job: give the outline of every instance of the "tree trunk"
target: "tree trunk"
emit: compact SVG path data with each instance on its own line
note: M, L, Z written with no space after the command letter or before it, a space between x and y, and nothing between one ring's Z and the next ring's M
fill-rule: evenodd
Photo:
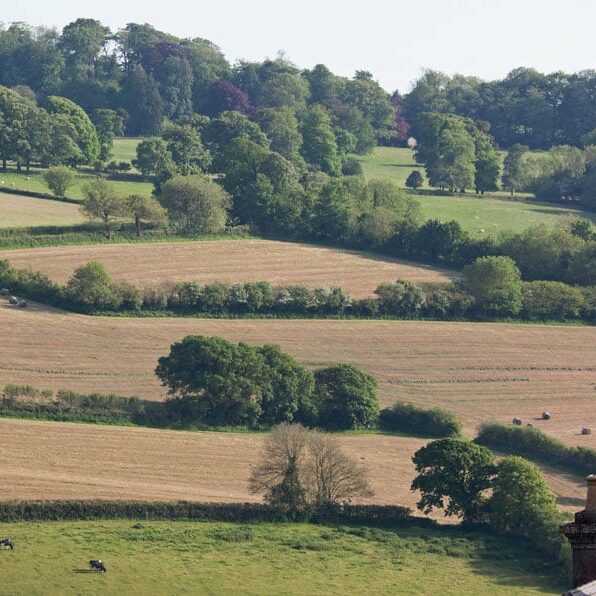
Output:
M7 161L4 157L2 160L2 167L3 171L6 171L7 169Z
M141 221L139 216L137 215L135 215L135 223L136 233L137 237L141 237Z

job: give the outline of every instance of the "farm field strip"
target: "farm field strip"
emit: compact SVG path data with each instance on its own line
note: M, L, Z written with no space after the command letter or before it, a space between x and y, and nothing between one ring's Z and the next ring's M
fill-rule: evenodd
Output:
M0 433L3 437L3 448L0 452L0 476L3 480L2 500L33 499L191 500L213 502L244 502L261 500L247 490L251 467L257 463L264 439L264 434L201 432L191 432L4 419L0 419ZM418 496L409 489L415 471L411 459L414 452L426 443L426 439L376 435L341 436L337 439L348 454L366 466L375 496L362 502L398 504L414 508ZM582 503L586 485L581 478L543 470L563 509L574 510Z
M171 344L190 334L213 336L259 345L267 343L278 344L305 365L314 368L341 362L351 363L373 374L379 382L380 400L384 406L402 399L426 406L439 406L451 410L462 419L466 432L473 435L481 422L491 420L508 422L516 415L569 444L595 447L596 435L580 436L581 426L596 426L596 329L588 327L439 322L340 320L254 320L154 319L87 317L32 305L27 309L17 309L0 299L0 325L2 340L0 355L0 385L13 383L34 385L40 389L68 389L81 392L101 392L159 400L164 399L165 391L153 374L158 358L168 353ZM554 416L549 422L535 420L545 408Z
M365 252L328 248L304 244L252 239L248 240L233 240L139 244L121 244L39 248L0 251L0 259L8 259L17 267L31 266L60 282L66 281L77 267L91 260L101 261L115 279L129 281L145 287L176 281L218 282L231 283L266 280L274 284L298 284L320 287L340 286L356 298L371 296L375 288L382 282L391 282L401 278L416 282L445 282L456 276L454 272L402 261Z
M80 211L79 206L75 204L4 193L0 192L0 228L11 228L24 227L79 224L88 220Z

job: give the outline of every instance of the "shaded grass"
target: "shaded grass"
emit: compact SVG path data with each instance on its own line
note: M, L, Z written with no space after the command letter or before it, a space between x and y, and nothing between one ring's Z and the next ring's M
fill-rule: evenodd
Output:
M0 572L4 592L21 594L173 593L312 594L380 593L501 594L558 594L562 588L537 557L501 539L455 528L435 529L401 528L393 531L361 527L316 526L305 524L250 524L171 522L115 522L17 523L0 524L0 532L16 541L15 551L0 551ZM86 572L91 558L101 558L109 571L104 574Z
M114 140L111 159L118 162L123 161L131 161L136 158L136 147L143 139L140 137L119 137Z

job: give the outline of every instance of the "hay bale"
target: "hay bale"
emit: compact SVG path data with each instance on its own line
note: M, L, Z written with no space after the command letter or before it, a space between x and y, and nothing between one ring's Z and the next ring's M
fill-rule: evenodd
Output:
M592 432L591 428L585 427L583 427L581 431L581 434L584 435L591 435L592 433Z
M522 420L520 418L516 417L515 416L512 420L512 424L520 426L522 425Z
M551 419L551 415L550 412L546 411L543 411L541 415L542 420L549 420Z
M535 426L533 425L535 424L529 423L528 422L526 426L532 428Z

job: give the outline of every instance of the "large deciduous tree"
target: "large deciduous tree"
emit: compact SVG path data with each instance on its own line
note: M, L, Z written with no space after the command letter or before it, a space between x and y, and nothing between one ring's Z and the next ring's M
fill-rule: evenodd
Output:
M166 208L170 222L181 232L187 234L216 234L223 231L227 222L228 212L231 202L229 196L223 188L206 177L199 175L193 176L175 176L162 185L159 198L160 203Z
M486 448L462 439L454 438L446 438L431 442L417 451L412 459L418 475L412 483L411 489L420 491L421 497L417 505L420 510L429 513L435 508L443 509L446 516L454 515L463 518L464 522L473 522L481 520L486 512L487 496L486 492L491 486L491 480L495 471L493 454Z

